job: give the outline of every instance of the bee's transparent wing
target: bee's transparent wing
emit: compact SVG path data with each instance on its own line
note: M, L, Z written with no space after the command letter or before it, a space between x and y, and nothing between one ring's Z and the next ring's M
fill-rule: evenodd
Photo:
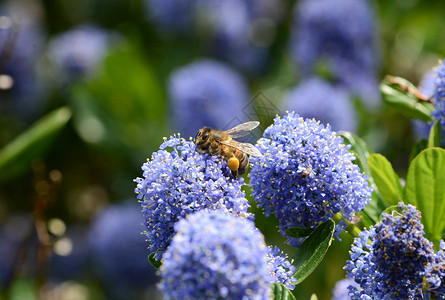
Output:
M233 138L238 138L243 137L247 135L255 128L261 123L257 121L250 121L236 126L224 132L229 135Z
M223 141L218 141L222 144L232 147L241 151L249 155L254 156L262 156L261 152L253 145L249 143L243 143L232 140L225 140Z

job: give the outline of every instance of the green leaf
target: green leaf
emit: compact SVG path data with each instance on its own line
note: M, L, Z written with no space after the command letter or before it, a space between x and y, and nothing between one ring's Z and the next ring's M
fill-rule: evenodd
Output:
M355 162L365 174L369 175L371 174L367 163L368 157L373 151L371 150L364 140L357 136L349 132L339 132L339 136L343 138L345 144L351 145L350 151L354 154L356 158Z
M436 147L440 147L441 145L441 130L440 123L437 121L436 121L431 128L429 134L427 145L428 148Z
M316 294L312 294L310 298L310 300L318 300L318 298Z
M390 162L383 156L379 154L371 154L368 158L368 162L375 185L387 206L397 205L398 203L403 201L403 188L400 183L400 179L393 169Z
M149 254L148 259L149 263L156 269L160 269L158 268L162 265L162 261L158 260L153 256L158 253L162 251L156 251Z
M398 205L392 205L385 209L382 213L391 214L395 211L400 213L401 215L403 212L403 211L399 209ZM382 214L379 218L379 222L383 221L382 220Z
M403 91L398 85L392 83L387 80L383 80L380 86L380 90L382 94L383 99L389 106L411 118L416 118L428 122L432 121L431 113L433 110L433 105L428 102L420 100L411 94L407 91ZM402 79L403 81L407 80Z
M39 120L28 129L0 150L0 181L10 180L28 170L31 166L33 160L43 155L57 135L65 126L71 117L71 110L67 107L62 107L51 112Z
M421 139L423 140L418 141L413 147L410 154L409 161L410 162L422 151L427 148L428 141L425 139Z
M405 192L405 199L407 203L414 205L422 212L422 221L427 238L433 242L437 246L444 233L445 225L445 150L440 148L428 148L420 153L417 157L414 158L409 167L406 181Z
M351 145L350 151L355 155L356 159L354 162L356 164L360 167L361 171L368 177L368 184L372 186L376 186L375 185L368 163L368 158L372 151L363 139L351 133L347 132L340 132L339 135L344 139L344 143ZM370 202L364 209L358 213L361 217L361 220L364 225L368 227L374 225L378 219L382 210L387 206L382 202L382 198L378 192L379 191L374 191Z
M272 286L273 298L271 299L278 300L296 300L296 299L290 290L285 286L281 283L273 283Z
M291 227L286 230L286 234L291 237L296 238L306 237L310 235L310 234L315 230L311 228L299 227Z
M335 222L330 219L324 223L319 225L297 250L294 256L294 264L296 267L296 271L293 275L297 280L296 284L300 283L314 271L318 265L323 259L327 251L331 244L335 226Z

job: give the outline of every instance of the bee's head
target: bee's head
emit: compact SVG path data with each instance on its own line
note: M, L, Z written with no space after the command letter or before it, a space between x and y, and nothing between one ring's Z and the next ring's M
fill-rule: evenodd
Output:
M208 140L211 129L212 128L207 127L203 127L205 128L200 129L196 135L195 140L195 142L197 145L205 143Z

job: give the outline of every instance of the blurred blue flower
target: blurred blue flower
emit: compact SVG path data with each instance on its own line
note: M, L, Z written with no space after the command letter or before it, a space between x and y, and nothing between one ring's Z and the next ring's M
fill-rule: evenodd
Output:
M257 142L256 146L264 156L251 158L253 165L250 175L251 179L252 194L259 208L264 208L267 218L273 212L279 221L281 234L286 237L285 230L291 227L302 227L315 228L318 224L331 218L337 213L341 212L346 219L351 220L356 212L362 210L369 201L372 191L358 166L351 162L355 159L354 155L348 152L349 146L342 145L343 139L330 129L329 125L325 126L313 119L303 119L293 112L287 114L284 118L276 117L274 123L265 130L263 137ZM293 240L287 240L292 245L298 246Z
M348 287L351 286L358 286L358 284L353 280L349 278L344 278L346 279L339 280L335 285L332 291L332 296L331 300L350 300L349 291Z
M179 221L175 226L176 233L162 260L163 264L160 269L162 278L159 287L166 299L270 299L270 286L272 279L266 258L268 250L261 232L255 229L253 222L219 211L201 211L190 215L185 219Z
M86 76L94 76L95 72L107 54L112 44L113 40L118 39L117 34L92 24L81 24L53 37L48 46L48 57L56 71L57 79L65 83Z
M445 141L445 59L440 65L435 68L434 73L435 77L434 86L434 92L432 96L433 106L434 104L434 109L431 115L433 117L434 121L438 121L440 124L443 141Z
M125 203L107 206L98 212L91 226L88 239L89 239L92 263L97 274L102 281L108 287L103 290L108 291L108 298L125 299L129 299L137 293L154 285L157 280L154 269L149 263L147 257L146 245L144 238L141 234L143 219L140 213L139 206L135 203Z
M291 290L295 289L295 284L298 278L292 278L295 271L295 267L288 259L287 255L280 251L279 247L268 247L269 251L267 256L269 267L272 271L272 275L274 279L274 282L281 283Z
M147 17L157 25L161 31L170 31L184 33L196 36L210 47L210 53L246 71L257 72L262 70L267 59L268 55L267 47L271 45L275 37L276 27L282 12L282 6L278 0L266 0L256 1L246 0L242 1L236 0L227 0L223 1L213 0L191 0L179 1L169 0L165 1L153 0L146 0Z
M28 259L36 253L31 254L28 252L37 252L37 247L33 247L36 245L30 245L34 240L30 240L31 235L34 231L34 227L31 218L26 215L16 213L1 220L0 227L0 291L9 286L14 278L16 272L23 272L24 266ZM35 260L31 262L35 265Z
M87 261L89 252L88 233L88 229L86 226L78 225L71 225L68 229L64 236L57 240L51 256L49 270L49 276L52 280L59 281L78 279L85 275L87 270ZM58 245L62 245L62 247L58 247Z
M162 31L173 31L186 33L190 31L193 19L193 8L197 0L182 0L178 1L174 0L145 0L144 3L147 17L150 21L154 21Z
M442 61L438 66L431 71L428 71L423 77L419 87L419 91L426 96L431 98L434 108L432 114L433 122L428 123L418 120L413 120L412 122L414 134L418 138L428 138L431 127L436 120L440 123L441 131L442 144L445 144L445 61Z
M382 214L382 221L369 230L365 230L360 234L360 238L356 238L350 252L351 260L347 261L345 269L349 278L353 279L361 286L358 288L353 286L349 287L353 299L363 299L364 295L377 299L423 299L424 283L428 283L428 289L435 290L440 283L436 274L431 273L435 260L435 255L432 243L425 238L420 213L414 206L399 203L399 209L403 211L402 215L395 213L391 215Z
M220 157L200 154L194 150L196 146L192 141L187 141L178 137L172 137L160 146L160 150L152 154L152 158L142 165L143 177L135 180L137 184L135 191L140 202L145 219L144 223L150 252L166 250L174 233L174 226L177 221L196 211L204 209L219 209L239 216L253 218L247 211L250 206L241 187L244 183L243 178L233 179L225 161ZM166 147L174 148L172 152L164 151ZM162 253L158 253L154 256L158 259L162 258Z
M35 14L35 8L33 5L25 6L17 2L5 2L0 8L0 99L0 113L11 112L18 115L27 116L31 114L35 115L43 109L42 87L39 82L37 71L38 60L42 52L44 36L39 20Z
M302 81L298 86L289 91L284 100L284 110L295 111L303 118L314 118L325 124L330 124L333 130L339 131L340 130L355 132L357 128L357 119L352 102L348 93L344 88L332 85L318 78L311 78Z
M247 85L242 77L228 66L218 62L210 60L200 60L178 69L170 76L168 89L172 113L172 121L174 125L181 133L184 137L195 136L198 130L205 126L218 129L229 129L227 126L236 119L236 123L241 123L246 121L246 116L243 110L248 103L249 95Z
M304 75L307 76L315 73L320 63L326 63L334 80L344 85L364 100L369 107L374 107L378 105L380 99L377 79L376 77L379 64L377 50L377 30L375 22L374 10L371 1L365 0L303 0L297 4L295 11L295 18L290 45L292 57L299 65Z

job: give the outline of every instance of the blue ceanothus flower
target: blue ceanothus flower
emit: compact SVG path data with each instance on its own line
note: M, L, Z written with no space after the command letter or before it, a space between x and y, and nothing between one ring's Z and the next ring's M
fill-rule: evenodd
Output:
M270 285L273 281L267 258L269 250L260 231L255 229L253 222L219 211L208 211L204 210L190 215L185 219L178 222L175 226L176 233L162 259L162 265L160 269L162 280L159 287L163 294L165 299L270 299L271 294Z
M421 214L414 206L398 203L402 214L395 212L391 215L384 213L382 217L382 221L369 230L365 230L360 233L360 238L356 238L350 252L351 259L347 262L345 269L348 273L348 277L352 278L361 287L349 286L351 299L422 299L429 294L434 294L444 289L440 285L444 277L443 252L434 253L433 244L424 237L425 234L421 222Z
M289 261L287 255L281 251L278 247L269 247L269 251L267 256L269 267L274 278L274 282L281 283L291 290L295 289L295 284L297 279L292 277L295 271L295 267L292 263L292 261Z
M351 162L356 159L353 154L348 152L349 146L342 145L343 139L330 129L329 125L325 126L314 119L304 119L292 112L281 118L275 118L274 123L265 130L263 137L257 142L256 146L264 156L252 157L251 184L253 190L252 194L259 208L264 208L267 218L273 212L279 221L281 233L285 236L285 230L291 227L302 227L315 228L318 224L331 218L337 213L341 212L346 219L351 220L357 211L362 210L369 201L372 191L366 180L366 176L361 173L359 167ZM337 228L337 234L341 232L340 223ZM294 241L290 240L291 245L295 245Z
M152 158L142 165L143 177L135 180L137 184L135 191L140 202L145 219L144 225L150 252L166 250L174 233L174 224L188 215L201 209L220 209L238 216L252 218L252 214L246 213L250 203L245 198L245 193L240 189L244 182L242 177L234 179L231 175L226 162L220 157L200 154L194 150L196 146L191 140L187 141L179 137L171 137L160 146L160 150L152 154ZM162 253L157 253L155 257L160 260ZM168 147L174 149L170 152L163 150Z
M417 137L422 138L428 138L429 132L433 123L437 121L440 123L441 130L442 144L445 144L445 61L442 61L438 66L431 71L428 71L424 76L419 86L419 91L427 97L429 97L433 103L434 108L431 114L434 122L427 123L417 120L413 120L414 130Z
M172 114L172 119L176 128L181 132L183 136L195 136L197 131L205 126L218 129L228 129L232 125L234 126L247 120L244 110L248 103L249 95L247 84L243 78L234 70L222 63L211 60L200 60L175 70L169 78L168 91Z
M435 121L439 121L441 129L442 141L443 143L445 140L445 59L434 71L435 76L434 87L434 92L432 98L434 109L431 115Z
M344 85L359 96L371 107L377 106L380 100L377 77L379 62L377 51L377 31L372 1L364 0L303 0L296 5L294 23L290 45L292 57L298 64L305 76L314 74L319 66L324 63L328 68L330 74L334 80Z
M340 86L333 85L319 78L310 78L304 80L297 86L289 91L284 100L284 110L295 111L303 118L314 118L325 124L330 124L333 130L341 130L355 132L357 128L357 116L354 109L351 97L346 89Z

